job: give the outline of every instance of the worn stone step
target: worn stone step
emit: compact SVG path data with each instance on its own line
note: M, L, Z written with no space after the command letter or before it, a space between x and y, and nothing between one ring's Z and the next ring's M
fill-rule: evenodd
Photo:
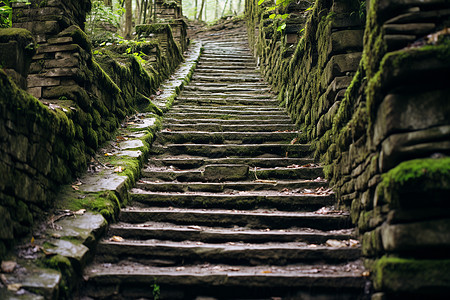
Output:
M212 66L202 66L198 68L197 67L196 72L199 74L203 74L214 73L218 74L219 73L233 73L235 72L241 74L258 74L258 70L254 68L245 67L241 67L237 66L232 68L232 67L213 68ZM267 87L267 85L264 86Z
M269 168L251 168L247 174L242 174L242 178L225 178L221 179L209 178L205 176L203 168L186 170L178 170L173 168L173 166L165 167L156 167L151 165L142 170L142 176L150 180L162 180L169 181L190 182L198 181L201 182L222 182L239 179L242 180L269 180L274 181L282 179L299 180L312 180L323 177L323 170L321 167L311 168L285 168L281 167Z
M234 57L229 57L225 60L229 63L234 63L238 64L243 63L254 63L252 64L256 65L254 58L250 57L246 57L236 56ZM223 57L208 56L207 54L203 56L202 56L200 60L201 63L205 62L207 63L209 62L214 63L218 62L220 63L224 61Z
M191 103L197 105L250 105L255 106L253 105L266 106L273 106L278 105L278 101L274 99L263 98L253 97L255 98L236 97L228 95L213 96L197 97L194 95L181 96L183 97L178 97L176 101L178 103Z
M247 83L238 83L240 84L221 82L223 83L217 82L201 83L193 81L192 81L184 88L189 87L239 87L260 88L270 88L267 84L263 82ZM211 68L211 70L215 69L216 68ZM206 69L209 70L209 68Z
M255 119L237 120L233 119L229 120L221 119L183 119L165 118L163 121L164 128L169 128L170 124L187 125L202 125L197 128L204 128L199 130L205 131L207 129L213 131L220 130L218 131L223 131L223 128L219 127L222 125L247 125L245 126L254 125L284 125L289 127L291 132L295 132L291 129L293 128L292 122L288 120L283 121L279 120L267 120ZM189 131L196 131L194 130L189 130L187 126L186 128L178 130L183 132L185 129ZM259 128L263 130L267 128L261 126L254 128L255 130ZM276 132L279 130L272 130L269 132ZM245 128L241 126L240 129ZM246 132L245 131L240 132Z
M253 55L246 53L248 54L239 54L237 55L233 53L234 54L219 54L215 52L206 52L202 54L201 59L206 58L220 58L218 59L229 61L229 59L232 59L237 57L241 58L250 59L254 61L254 59Z
M265 120L269 119L282 120L291 120L288 116L280 112L267 113L263 112L258 112L251 114L248 112L229 112L223 111L225 112L218 111L217 113L207 112L185 112L187 113L175 112L167 113L166 116L171 118L184 119L201 119L205 118L210 119L258 119Z
M295 165L302 166L313 163L315 161L311 158L272 158L268 157L260 158L219 158L215 159L211 158L205 158L182 155L180 156L171 156L151 157L149 160L149 164L159 167L167 166L166 167L172 166L179 169L194 169L199 168L205 165L220 164L244 164L251 167L268 168L295 166Z
M186 122L185 124L179 124L167 123L163 125L170 130L179 131L206 131L208 130L218 132L260 132L275 132L282 131L280 132L289 131L296 132L293 125L286 121L286 122L279 121L275 123L272 123L268 120L267 124L257 124L259 123L249 125L244 123L243 125L233 124L230 121L232 120L226 120L222 122L216 121L209 123L210 122L191 124ZM266 120L259 120L263 123Z
M246 145L238 144L167 144L163 146L159 145L155 146L150 150L151 154L162 154L179 155L183 154L215 158L224 157L257 157L263 155L273 155L283 157L301 157L311 155L310 145L306 144L244 144Z
M239 264L252 265L264 264L277 265L287 265L285 264L325 261L330 263L337 262L345 262L358 259L360 256L360 249L357 247L331 247L324 245L315 245L310 248L310 244L297 242L285 243L247 244L242 243L230 244L220 244L204 243L196 241L190 241L178 242L154 240L147 240L143 241L139 240L126 239L119 242L108 240L101 241L97 247L97 253L102 261L107 262L116 262L124 259L137 258L141 261L148 259L165 259L173 261L177 264L214 263Z
M204 87L192 86L188 86L184 88L184 91L194 91L207 92L205 93L212 92L224 92L231 93L240 92L238 93L244 92L250 94L263 94L267 93L272 89L268 88L253 88L244 86L242 87ZM196 73L200 75L200 72Z
M331 208L327 210L322 208L318 211L314 212L295 212L281 211L272 209L248 210L202 209L183 208L171 207L155 207L143 208L131 207L122 209L119 217L121 221L132 224L150 222L162 222L180 225L195 225L215 227L232 228L236 226L245 227L249 229L264 229L271 228L269 230L296 228L305 230L311 232L315 230L332 231L337 234L352 234L351 225L349 214L341 211L333 211ZM325 215L321 210L328 211Z
M218 183L214 182L188 182L168 181L162 182L159 180L153 180L149 178L142 178L136 185L137 188L157 192L193 192L197 191L206 192L221 193L227 191L248 191L271 190L279 191L284 190L317 189L325 186L326 182L321 180L317 181L311 180L258 180L250 181L228 182L222 182Z
M130 196L137 206L139 204L146 206L170 206L200 208L217 208L240 209L275 208L277 209L286 210L311 211L322 207L334 204L334 194L325 194L325 195L310 193L305 194L299 193L285 194L272 191L256 191L239 194L211 193L202 192L182 193L174 193L152 192L134 188L130 192Z
M219 71L224 70L242 70L257 73L259 72L259 70L253 66L237 65L233 64L225 65L221 65L207 64L199 62L196 70L215 70ZM196 82L194 82L189 83L192 84Z
M160 291L160 299L265 299L269 300L278 299L342 300L352 300L363 299L363 291L367 280L361 275L363 271L362 263L358 261L328 266L321 264L277 266L262 265L258 266L240 266L205 264L194 266L182 266L160 267L123 261L120 265L96 264L88 268L84 274L87 279L85 291L91 297L105 299L111 299L117 296L117 291L121 291L125 298L132 299L145 298L152 294L152 285L157 283Z
M172 131L162 130L158 135L159 139L158 142L162 144L167 143L198 143L203 144L212 143L216 144L239 141L239 143L246 144L258 144L278 142L283 142L288 143L299 135L295 132L221 132L199 131Z
M185 91L182 95L177 98L182 100L189 99L189 100L193 98L197 100L227 100L236 101L229 104L230 105L243 105L258 106L261 104L272 107L274 106L278 106L278 102L273 96L266 94L251 94L239 93L241 94L233 93L201 93L193 91ZM243 99L245 101L238 102Z
M198 112L225 111L236 112L234 111L247 112L264 112L268 113L277 112L283 112L286 116L286 112L283 107L275 106L247 106L237 105L233 106L229 105L225 106L203 105L201 106L183 105L180 104L170 110L170 112Z
M329 240L337 240L345 242L345 240L354 239L351 230L337 230L328 232L319 230L293 228L272 230L267 228L263 229L249 229L245 227L224 228L200 226L179 225L151 221L137 224L121 223L111 225L108 232L109 236L119 236L126 239L147 240L151 239L177 241L198 241L204 243L269 243L267 242L278 243L285 242L290 243L295 242L313 244L324 244Z
M203 81L210 82L218 82L222 81L229 82L258 82L263 80L258 76L246 76L242 75L238 77L236 76L232 76L235 74L218 74L215 76L211 76L212 74L208 76L204 75L198 75L194 74L193 76L193 80Z
M287 115L285 111L276 107L262 107L259 109L245 109L238 106L233 107L227 106L230 108L220 107L211 107L193 106L189 107L191 108L186 108L182 107L172 110L168 113L166 115L170 117L174 114L205 114L221 116L229 114L232 115L264 115L277 116L286 119L290 119Z

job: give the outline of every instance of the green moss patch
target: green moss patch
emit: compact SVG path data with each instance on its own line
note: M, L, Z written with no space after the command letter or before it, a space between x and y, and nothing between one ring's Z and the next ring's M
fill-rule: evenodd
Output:
M439 203L442 200L448 199L448 195L450 188L450 157L435 159L417 159L403 162L382 176L382 181L379 186L379 192L378 197L387 202L393 207L411 205L416 201L422 202L425 198L428 204L431 201ZM442 204L448 205L446 201Z
M409 259L389 257L385 256L375 262L373 266L373 272L374 286L376 290L382 290L393 293L400 292L411 294L423 293L439 295L450 290L450 260L429 260Z

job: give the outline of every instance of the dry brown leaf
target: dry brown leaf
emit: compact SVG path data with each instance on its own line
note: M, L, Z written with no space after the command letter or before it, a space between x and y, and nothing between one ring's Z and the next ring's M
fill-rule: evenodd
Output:
M75 185L72 185L72 188L77 191L79 190L79 186Z
M114 236L110 238L110 241L117 242L123 242L124 240L122 237L118 236Z
M17 265L17 263L13 261L2 261L1 266L1 268L2 272L7 273L12 273Z
M7 285L7 289L10 291L15 292L19 291L22 287L22 285L18 283L13 283L15 284L9 284Z
M116 173L120 173L124 171L126 169L121 166L119 166L115 168L114 171Z
M264 274L269 274L273 272L270 270L264 270L260 272Z
M81 209L79 210L74 212L74 215L84 215L86 213L86 209Z
M110 153L105 153L104 156L108 156L106 157L110 156L114 156L116 154Z

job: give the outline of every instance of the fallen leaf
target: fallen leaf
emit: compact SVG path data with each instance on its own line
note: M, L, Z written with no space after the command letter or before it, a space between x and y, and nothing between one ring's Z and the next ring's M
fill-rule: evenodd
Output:
M72 188L77 191L79 190L79 186L73 185L72 184Z
M34 245L35 241L35 239L36 238L32 237L30 243L32 245Z
M124 171L125 169L121 166L119 166L115 168L114 171L116 173L120 173Z
M17 264L16 262L12 261L2 261L1 266L1 268L2 272L7 273L12 273L14 270Z
M86 213L86 209L81 209L79 210L74 212L74 215L84 215Z
M15 292L19 291L22 287L22 285L18 283L13 283L15 284L9 284L7 285L7 289L10 291Z
M298 138L293 138L295 139L291 140L290 144L292 145L298 142Z
M117 136L116 139L117 142L125 141L129 139L123 136Z
M358 240L350 239L349 242L349 246L352 247L357 247L359 245L359 241Z
M114 236L110 238L110 241L117 242L123 242L124 240L122 237L118 236Z
M61 238L61 235L57 233L53 233L51 236L54 238L58 239Z
M178 267L177 266L176 271L182 271L186 268L184 267Z
M330 247L347 247L348 245L345 241L341 241L333 239L331 239L326 241L326 245Z
M364 277L369 277L370 276L370 272L368 271L364 271L361 275Z
M270 270L264 270L262 271L261 272L261 273L266 274L272 273L272 271Z
M105 153L104 156L108 156L106 157L110 156L114 156L116 154L110 153Z

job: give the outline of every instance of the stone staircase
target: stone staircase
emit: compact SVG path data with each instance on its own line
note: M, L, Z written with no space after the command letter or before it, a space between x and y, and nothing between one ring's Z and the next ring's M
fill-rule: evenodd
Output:
M85 296L97 299L363 299L366 280L360 258L360 249L350 222L348 213L333 209L335 198L323 179L322 170L310 157L309 145L295 143L296 132L291 121L261 78L244 39L227 37L206 42L204 52L192 81L178 98L172 110L166 114L163 128L153 148L153 153L142 173L142 178L131 192L132 206L121 210L119 223L111 225L108 236L98 245L96 261L85 270Z

